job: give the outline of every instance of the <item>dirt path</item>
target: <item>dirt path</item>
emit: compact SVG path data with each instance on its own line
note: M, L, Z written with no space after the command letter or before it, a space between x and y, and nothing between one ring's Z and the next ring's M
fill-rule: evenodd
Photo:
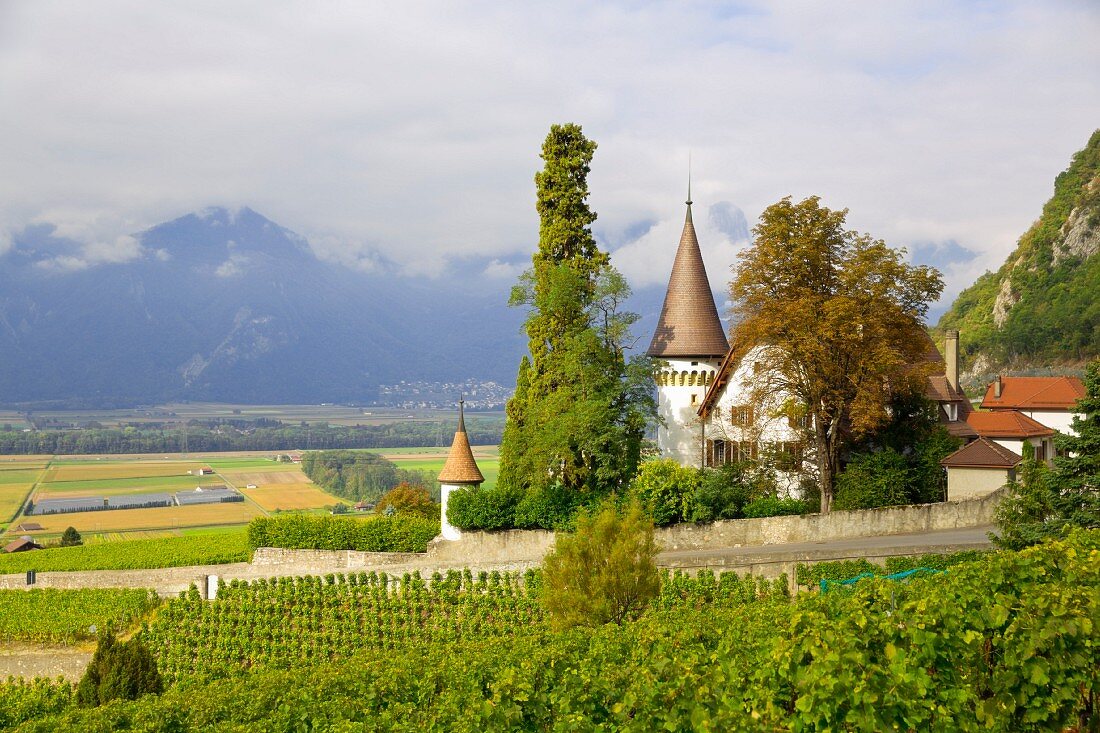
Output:
M92 657L92 650L80 647L44 646L17 644L0 645L0 680L5 679L9 676L22 677L26 679L37 677L55 678L61 676L72 681L78 681Z

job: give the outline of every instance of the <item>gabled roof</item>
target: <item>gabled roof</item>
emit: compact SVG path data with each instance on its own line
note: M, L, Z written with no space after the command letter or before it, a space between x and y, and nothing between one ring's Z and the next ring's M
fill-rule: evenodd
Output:
M23 537L10 543L4 547L4 552L11 553L42 548L29 537Z
M692 219L691 203L689 199L684 227L669 281L664 303L647 355L660 358L687 357L705 357L716 358L724 356L730 348L719 317L703 261Z
M1056 377L1001 377L1002 392L1000 398L995 397L995 383L991 383L987 388L981 407L985 409L1073 410L1076 402L1086 396L1084 384L1079 378L1066 376Z
M484 481L484 477L475 461L465 428L462 401L460 407L459 424L449 453L444 466L438 477L438 482L450 484L479 484Z
M979 437L941 460L941 465L948 467L971 468L994 468L1009 469L1015 467L1023 460L1021 456L1010 450L999 445L984 437Z
M977 431L979 436L991 438L1013 438L1046 437L1054 435L1054 430L1038 422L1015 410L1005 410L993 412L971 412L966 419L968 424Z

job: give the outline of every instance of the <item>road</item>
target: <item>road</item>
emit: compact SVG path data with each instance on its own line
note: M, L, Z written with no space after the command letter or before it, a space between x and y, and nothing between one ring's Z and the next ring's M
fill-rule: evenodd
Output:
M775 563L812 561L934 553L948 553L957 551L986 549L992 546L987 535L995 527L984 526L924 533L865 537L831 541L723 548L708 550L686 550L661 553L658 558L659 565L666 567L694 568L705 567L728 567Z

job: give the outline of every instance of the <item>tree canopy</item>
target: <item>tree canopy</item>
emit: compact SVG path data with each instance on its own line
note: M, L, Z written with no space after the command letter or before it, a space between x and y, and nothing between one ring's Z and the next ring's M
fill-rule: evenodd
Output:
M830 211L814 196L795 204L788 196L765 210L754 230L754 244L742 253L730 289L734 305L733 347L745 352L758 345L768 349L766 378L771 389L784 390L806 407L810 447L815 456L824 512L831 508L842 445L846 439L872 431L888 419L887 405L896 391L912 391L925 375L919 367L929 347L921 325L929 304L943 290L942 278L934 268L906 264L902 251L891 249L883 241L844 228L847 210Z
M515 395L507 406L508 420L502 442L500 486L516 496L557 486L598 496L624 485L636 473L647 418L653 413L651 370L643 360L626 361L624 353L636 315L619 310L630 291L623 277L610 266L608 255L598 249L590 228L596 216L588 207L587 177L596 146L576 124L553 125L542 147L543 170L535 176L540 224L539 245L530 268L513 290L511 304L530 309L525 324L530 354L520 362Z

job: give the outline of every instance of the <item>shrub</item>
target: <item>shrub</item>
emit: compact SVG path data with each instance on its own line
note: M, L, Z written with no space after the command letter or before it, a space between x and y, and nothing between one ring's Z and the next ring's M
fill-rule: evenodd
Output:
M64 532L61 537L60 542L60 547L68 547L79 546L83 544L81 535L74 527L70 526Z
M76 690L76 702L83 707L95 707L116 699L133 700L146 694L159 694L164 687L153 656L138 635L126 642L118 642L111 631L107 630L100 637L92 660Z
M665 526L682 520L685 515L685 509L701 484L701 476L697 470L682 466L674 460L664 459L645 463L630 484L630 495L638 500L653 519L654 523L659 526Z
M476 487L463 488L451 493L448 500L447 517L450 523L462 530L491 530L510 529L515 527L516 508L523 495L518 492L499 485L492 489L484 489Z
M584 495L580 492L569 489L560 483L555 483L540 489L532 489L516 505L514 513L514 526L518 528L568 530L573 529L576 512Z
M379 516L363 519L297 514L288 514L277 517L262 517L253 519L248 528L249 542L253 549L260 547L278 547L292 549L351 550L373 552L425 552L429 541L439 534L440 524L439 519L427 519L411 515Z
M908 492L909 474L906 458L891 447L876 452L856 455L838 478L833 509L864 509L905 504L909 502Z
M808 512L810 508L804 500L790 498L764 497L752 501L744 506L743 513L744 518L759 518L790 515L800 515Z
M431 519L439 516L439 505L434 502L426 489L422 486L402 482L385 493L379 500L374 511L379 514L390 513L413 515Z
M639 615L658 594L661 580L654 560L658 551L653 534L653 523L636 500L622 511L609 500L597 513L581 512L577 518L577 531L573 534L559 533L554 548L543 563L543 601L555 628L562 629L577 626L594 626L612 622L618 624Z
M685 520L693 522L707 522L741 517L744 506L753 499L756 489L747 472L745 464L739 463L732 463L702 472L701 479L685 510Z
M821 562L812 565L798 564L796 570L796 581L798 585L814 588L820 585L821 580L840 581L847 580L864 573L882 574L883 568L864 559L850 560Z

